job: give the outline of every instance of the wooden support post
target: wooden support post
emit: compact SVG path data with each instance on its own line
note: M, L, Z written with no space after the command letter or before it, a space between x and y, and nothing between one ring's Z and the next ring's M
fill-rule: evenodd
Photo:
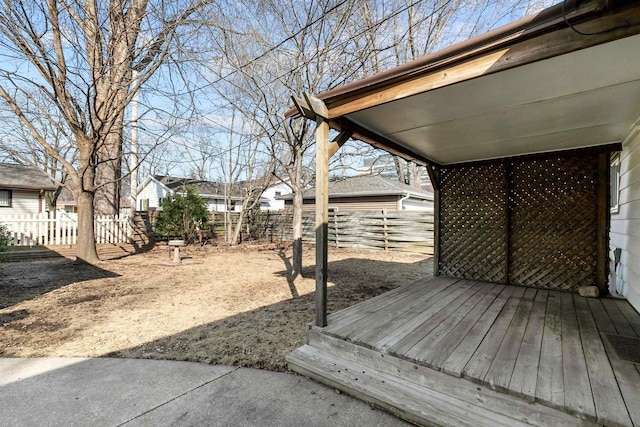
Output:
M597 257L596 266L597 272L596 283L602 296L608 294L608 271L609 231L610 209L610 156L609 152L599 153L598 162L597 225Z
M328 265L328 186L329 132L328 113L326 107L322 101L305 93L306 104L313 110L317 126L315 135L316 141L316 259L316 283L315 306L315 325L324 328L327 324L327 287Z
M434 229L434 237L433 242L434 248L433 271L434 276L439 276L440 246L440 193L439 170L435 169L432 164L428 164L426 167L434 192L434 219L433 223Z

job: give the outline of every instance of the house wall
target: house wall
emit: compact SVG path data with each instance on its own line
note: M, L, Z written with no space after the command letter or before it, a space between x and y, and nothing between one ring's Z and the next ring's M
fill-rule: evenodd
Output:
M636 124L623 143L623 150L620 154L621 165L620 172L619 212L611 215L610 245L612 254L616 247L621 249L621 255L619 264L612 267L612 273L610 279L610 288L625 296L635 309L640 311L640 119Z
M31 191L27 190L12 189L12 205L10 208L4 207L0 207L0 216L31 214L36 214L40 212L42 206L42 210L44 210L46 204L44 199L40 203L39 196L40 190Z
M426 200L420 199L409 198L409 199L402 201L402 209L410 211L419 211L434 212L434 202Z
M169 196L170 192L165 188L155 181L151 180L148 184L141 189L139 191L136 202L136 208L140 210L152 209L156 209L160 207L160 199L163 199ZM148 199L148 204L144 207L144 201Z
M226 211L226 207L224 199L217 199L203 198L207 204L207 209L211 212L222 212ZM240 202L236 202L231 210L231 211L236 212L241 212L241 206Z
M292 193L291 188L283 183L282 183L268 187L263 193L261 198L269 200L261 203L260 210L280 210L284 209L285 205L285 201L276 199L276 193L279 192L281 197Z

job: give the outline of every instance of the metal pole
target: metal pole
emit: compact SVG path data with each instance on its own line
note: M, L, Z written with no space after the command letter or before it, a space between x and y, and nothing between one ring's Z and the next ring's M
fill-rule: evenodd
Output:
M138 72L135 70L132 71L132 80L135 91L131 103L131 139L130 178L130 193L131 203L130 216L134 216L137 209L137 198L138 190L137 186L138 178L138 116L138 88L136 87L138 83Z

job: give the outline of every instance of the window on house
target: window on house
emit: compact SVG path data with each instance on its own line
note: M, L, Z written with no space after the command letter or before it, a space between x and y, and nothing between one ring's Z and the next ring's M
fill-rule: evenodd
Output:
M12 191L10 190L0 190L0 207L11 207L12 205Z
M617 214L619 212L620 192L620 153L615 153L611 156L610 179L611 209L611 213Z

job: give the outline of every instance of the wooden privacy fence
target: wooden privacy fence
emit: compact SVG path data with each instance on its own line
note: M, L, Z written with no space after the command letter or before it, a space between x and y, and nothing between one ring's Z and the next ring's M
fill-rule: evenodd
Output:
M7 226L9 233L9 246L62 245L72 245L77 243L78 228L76 215L72 214L58 213L55 218L51 212L47 213L0 216L0 224ZM132 225L129 217L101 216L96 216L94 221L96 243L129 243L132 232Z
M367 249L399 251L433 254L434 230L434 215L430 212L402 211L398 212L378 211L374 212L329 212L328 234L329 246L344 248ZM293 215L291 210L283 211L262 211L257 215L245 215L241 237L243 241L265 241L272 242L293 240L292 231ZM305 243L315 243L315 212L304 212L302 220L302 238ZM225 221L223 212L211 212L210 227L216 239L224 239ZM239 212L231 212L229 222L236 224Z
M433 254L433 214L428 212L329 212L328 242L332 247L345 248L385 250ZM268 218L265 223L263 240L272 240L292 241L292 213L286 211L279 213L268 213ZM315 243L315 213L304 212L302 222L303 227L302 238L305 243Z

